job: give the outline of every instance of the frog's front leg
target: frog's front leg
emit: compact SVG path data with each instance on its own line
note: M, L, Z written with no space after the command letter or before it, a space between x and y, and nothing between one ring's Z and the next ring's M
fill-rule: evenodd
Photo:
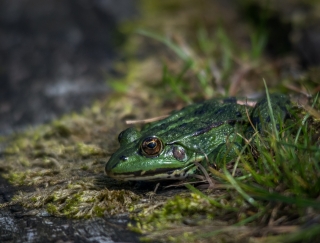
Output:
M224 164L231 162L233 160L238 157L242 149L242 145L240 141L236 141L232 142L228 142L221 144L214 149L211 153L207 155L207 158L205 158L205 165L208 165L207 160L209 161L209 165L214 165L220 167Z

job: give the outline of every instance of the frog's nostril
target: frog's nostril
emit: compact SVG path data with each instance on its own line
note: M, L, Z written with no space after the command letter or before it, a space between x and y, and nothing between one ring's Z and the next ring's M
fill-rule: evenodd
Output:
M127 157L123 155L118 158L123 161L129 160L128 159L128 157Z

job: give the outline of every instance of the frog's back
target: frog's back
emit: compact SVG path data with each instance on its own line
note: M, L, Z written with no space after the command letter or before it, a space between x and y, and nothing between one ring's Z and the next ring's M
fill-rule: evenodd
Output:
M243 121L247 121L246 109L250 109L249 107L242 105L238 105L235 98L230 98L226 99L214 99L205 101L201 103L197 103L186 107L178 111L173 112L170 117L153 123L148 125L147 129L142 129L142 134L147 136L148 135L155 134L168 142L177 140L182 137L196 135L206 131L216 126L219 126L227 122L233 123Z

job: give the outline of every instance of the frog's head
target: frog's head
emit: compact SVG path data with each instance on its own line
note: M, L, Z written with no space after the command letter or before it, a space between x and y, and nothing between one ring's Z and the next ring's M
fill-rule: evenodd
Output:
M200 160L196 158L196 154L187 150L181 143L167 143L159 137L151 135L144 135L132 128L128 128L119 134L118 139L120 143L120 148L114 153L106 164L105 171L108 176L120 180L157 180L182 179L193 173L196 168L194 162Z

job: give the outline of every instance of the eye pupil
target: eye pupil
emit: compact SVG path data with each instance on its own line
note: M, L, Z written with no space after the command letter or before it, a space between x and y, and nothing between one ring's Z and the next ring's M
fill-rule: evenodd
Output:
M142 142L141 146L141 150L144 155L150 157L154 157L160 154L163 149L163 145L161 140L159 138L155 137L148 137Z
M154 149L157 145L155 142L151 142L146 145L151 149Z

